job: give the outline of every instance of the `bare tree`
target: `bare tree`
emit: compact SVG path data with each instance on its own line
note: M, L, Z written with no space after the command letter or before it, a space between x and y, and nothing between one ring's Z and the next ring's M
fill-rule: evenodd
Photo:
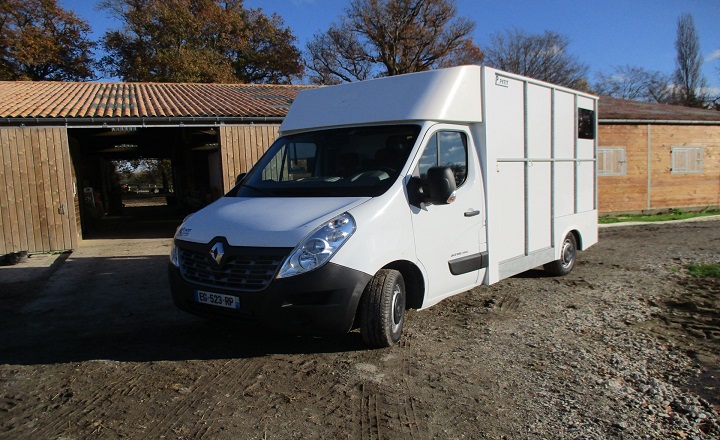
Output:
M606 74L602 72L598 73L598 79L593 88L595 92L599 94L617 98L649 102L669 103L671 94L671 77L658 71L648 71L640 67L634 66L626 65L624 66L615 66L611 72Z
M566 36L550 31L546 31L542 34L530 34L518 29L497 33L491 36L490 46L486 50L486 64L492 67L556 84L583 90L588 90L587 72L589 68L568 52L570 41Z
M690 107L703 107L707 99L705 92L707 84L701 73L701 67L703 63L703 59L700 53L699 39L696 32L692 15L684 14L678 18L676 46L677 53L676 60L674 99L676 103Z
M326 33L315 35L313 41L307 44L308 55L306 65L314 74L311 78L314 83L327 85L369 79L372 75L374 64L365 47L345 23L337 24L333 23Z
M389 76L461 64L480 64L485 56L478 46L474 44L471 35L475 24L466 18L458 18L454 0L352 0L346 11L346 18L331 25L327 32L318 35L307 45L306 66L316 74L312 76L313 82L323 84L347 82L381 76Z

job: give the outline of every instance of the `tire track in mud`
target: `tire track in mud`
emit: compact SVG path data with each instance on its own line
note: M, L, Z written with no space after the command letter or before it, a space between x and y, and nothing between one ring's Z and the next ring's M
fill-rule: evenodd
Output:
M226 400L216 400L214 405L210 404L206 407L203 402L213 398L213 391L224 392L231 396L238 393L248 379L256 375L260 366L251 360L239 359L227 360L220 368L215 368L213 373L199 376L192 387L186 394L188 398L178 399L173 406L167 409L163 418L153 423L153 427L142 435L146 438L158 438L167 433L177 435L181 432L195 438L212 438L213 433L212 429L216 422L224 417L214 417L225 405ZM183 426L183 422L198 418L190 415L190 413L200 414L199 419L194 422Z
M260 359L229 361L226 373L219 372L220 380L210 380L214 385L206 392L207 408L202 407L202 398L189 405L196 407L194 413L200 417L193 426L184 427L183 434L195 439L210 439L225 435L228 424L252 425L256 427L256 434L263 437L282 438L298 426L308 429L316 429L326 419L343 414L348 408L328 402L337 402L337 396L347 394L347 388L331 380L325 364L316 359L307 359L295 356L273 356ZM253 363L239 374L235 374L233 365L240 363ZM278 369L285 371L282 375L275 374Z
M402 375L402 394L403 400L401 403L403 411L400 414L400 419L401 425L408 430L409 438L422 440L434 438L434 435L428 423L429 413L420 409L420 402L414 395L413 391L415 388L414 381L418 376L419 371L416 367L414 359L414 343L415 335L410 324L408 331L401 340L399 345L401 360L401 367L398 372ZM421 410L423 414L419 416Z
M416 400L411 391L413 387L409 378L414 377L411 365L405 359L403 362L403 386L405 391L402 404L403 411L399 414L401 425L406 428L409 434L409 438L423 440L433 438L433 434L427 422L427 413L422 419L418 415L419 408L417 407Z
M121 372L114 382L93 391L90 397L78 400L73 399L77 393L71 391L61 392L52 397L49 401L40 403L50 420L38 430L30 431L31 437L36 438L56 438L64 431L63 427L67 426L69 420L86 421L90 428L98 432L102 429L102 422L90 422L101 412L113 410L113 398L116 394L129 396L138 390L137 384L144 381L144 375L137 375L138 365L134 365L131 369ZM59 397L65 399L56 404L52 403ZM54 405L53 411L48 412L48 407ZM129 384L134 387L128 389ZM116 368L120 365L112 365Z
M363 382L361 386L360 417L360 440L382 440L380 428L380 418L378 409L377 388L367 383Z
M413 354L412 331L408 331L398 345L373 360L377 363L360 363L355 366L361 381L356 388L359 392L359 404L355 411L359 426L356 438L363 440L374 440L402 438L421 440L434 438L428 423L429 412L424 410L416 395L415 381L418 376L418 371L412 359Z
M415 399L412 393L413 388L411 379L417 377L411 361L408 360L408 353L412 353L412 333L405 336L401 341L400 346L402 349L401 369L403 390L403 400L402 404L403 410L399 415L402 426L407 428L410 438L423 440L427 438L432 438L432 434L427 423L427 417L421 420L418 416L418 411L416 407ZM422 432L427 432L429 436L424 436ZM422 422L423 429L420 428Z

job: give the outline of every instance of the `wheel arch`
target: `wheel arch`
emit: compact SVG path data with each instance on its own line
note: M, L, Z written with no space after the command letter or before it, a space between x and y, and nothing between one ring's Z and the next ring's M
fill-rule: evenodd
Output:
M582 238L581 234L578 229L573 229L568 232L573 234L575 238L578 251L583 249Z
M571 226L570 228L566 229L562 235L556 237L557 242L560 246L565 238L571 233L574 237L576 242L577 250L583 250L582 243L582 235L579 229L575 226Z
M420 309L423 303L425 294L425 287L424 278L422 273L418 266L411 262L406 260L396 260L386 265L379 269L388 269L397 270L402 276L405 284L406 304L406 309ZM361 299L356 306L355 318L353 328L357 328L359 323L360 305ZM368 293L364 290L363 295Z
M418 267L412 262L404 260L399 260L390 263L383 267L383 269L394 269L401 273L405 282L406 294L406 308L418 309L422 307L425 293L425 285L422 273Z

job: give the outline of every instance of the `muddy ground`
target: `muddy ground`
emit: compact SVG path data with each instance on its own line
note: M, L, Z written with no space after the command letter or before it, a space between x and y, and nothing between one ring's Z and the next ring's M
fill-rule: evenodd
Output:
M720 438L720 282L694 278L684 269L687 263L720 263L720 220L690 223L602 228L600 243L579 255L579 262L571 276L554 279L537 270L453 297L425 311L411 311L401 345L376 351L365 348L358 333L324 339L268 334L260 330L207 322L174 309L165 276L170 239L87 240L44 280L3 285L0 273L0 439L153 438L180 439L279 439L308 438L391 439L478 438Z

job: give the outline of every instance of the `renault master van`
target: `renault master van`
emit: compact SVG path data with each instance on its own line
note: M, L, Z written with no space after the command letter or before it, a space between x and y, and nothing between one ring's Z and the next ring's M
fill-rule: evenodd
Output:
M230 318L305 334L342 333L358 328L366 344L380 348L400 341L407 308L425 309L448 297L541 266L555 275L565 275L574 268L577 252L597 242L596 139L597 97L482 66L464 66L300 91L280 128L280 136L228 194L183 221L174 238L169 274L175 304L184 311L210 318Z

